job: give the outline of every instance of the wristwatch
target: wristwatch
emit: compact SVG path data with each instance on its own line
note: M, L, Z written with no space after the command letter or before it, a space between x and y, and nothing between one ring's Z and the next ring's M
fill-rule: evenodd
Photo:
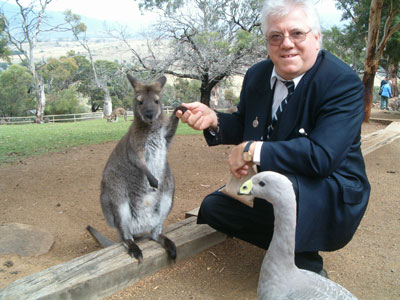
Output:
M251 144L255 141L249 141L245 146L243 152L243 159L247 162L251 162L253 159L253 153L250 152L250 148Z

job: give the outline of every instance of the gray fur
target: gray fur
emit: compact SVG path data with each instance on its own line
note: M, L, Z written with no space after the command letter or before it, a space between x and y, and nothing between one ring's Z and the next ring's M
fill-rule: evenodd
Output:
M122 241L129 253L141 262L143 258L141 251L135 243L135 237L150 232L150 237L162 245L172 259L176 259L176 248L173 242L162 234L162 226L172 207L174 192L174 180L167 159L168 148L176 131L179 119L175 115L176 109L170 118L167 117L163 110L160 93L166 81L164 76L151 84L143 84L128 74L128 78L135 92L134 107L134 120L127 133L119 142L111 154L104 169L101 185L101 193L100 200L105 219L110 226L116 228ZM184 110L183 106L176 108Z

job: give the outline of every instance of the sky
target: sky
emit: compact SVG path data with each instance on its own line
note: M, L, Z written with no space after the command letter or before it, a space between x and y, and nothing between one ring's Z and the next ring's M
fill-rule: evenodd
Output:
M145 15L141 15L137 3L133 0L53 0L48 6L48 10L60 11L63 12L68 9L71 9L73 13L77 14L83 17L88 17L101 20L111 24L115 22L128 26L136 31L142 31L146 25L150 24L152 18L152 14L147 12ZM318 0L317 7L321 17L321 24L323 28L329 27L335 24L339 25L341 13L335 8L334 0ZM24 2L30 3L32 0L20 0L24 5ZM12 0L5 0L9 3L16 3Z

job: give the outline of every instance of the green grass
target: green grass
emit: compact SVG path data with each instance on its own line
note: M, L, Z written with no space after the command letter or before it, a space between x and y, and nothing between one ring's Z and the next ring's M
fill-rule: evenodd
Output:
M0 126L0 164L15 161L25 157L53 152L61 151L71 147L95 144L119 140L127 131L131 123L123 121L109 123L104 120L92 120L79 122L63 123L30 124L22 125L4 125ZM200 134L201 132L193 130L185 124L179 123L177 134L182 135Z

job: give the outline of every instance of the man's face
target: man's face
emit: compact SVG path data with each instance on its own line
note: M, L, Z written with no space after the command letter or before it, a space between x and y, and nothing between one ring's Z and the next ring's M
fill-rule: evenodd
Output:
M289 14L284 17L271 17L268 28L267 37L276 34L283 34L285 37L280 45L273 45L267 42L268 53L274 64L277 72L280 76L287 80L293 79L309 70L315 63L320 47L320 34L316 35L312 32L307 24L307 18L302 9L294 9ZM292 42L287 36L298 32L307 33L304 41L296 42Z

